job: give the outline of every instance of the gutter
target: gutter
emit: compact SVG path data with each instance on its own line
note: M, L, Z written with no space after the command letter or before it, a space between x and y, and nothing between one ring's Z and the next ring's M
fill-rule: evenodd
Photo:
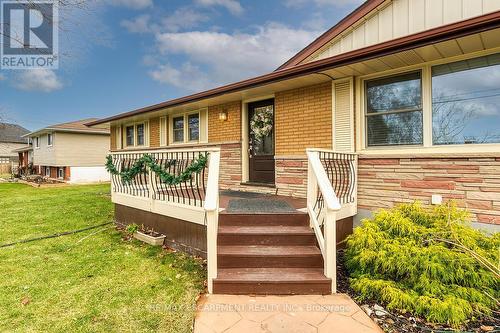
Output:
M48 132L55 132L72 133L87 134L106 135L110 135L110 131L90 131L84 130L70 129L52 128L48 127L50 128L45 128L37 131L31 132L22 136L23 138L26 137L30 137L35 135L42 134Z
M264 85L298 77L338 67L372 59L399 52L420 47L439 42L493 29L500 27L500 10L492 13L435 28L370 46L348 52L335 56L275 71L264 75L194 94L153 105L87 123L87 127L102 124L152 111L156 111L164 108L178 106L184 104Z

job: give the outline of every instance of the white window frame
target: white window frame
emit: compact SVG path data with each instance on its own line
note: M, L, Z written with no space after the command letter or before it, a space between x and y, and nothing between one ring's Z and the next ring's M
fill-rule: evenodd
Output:
M34 137L35 144L35 148L38 149L40 149L40 138L41 137L38 136Z
M124 125L123 126L123 145L125 149L128 148L132 148L149 147L149 122L147 121L139 121L141 122L128 123ZM138 145L137 140L137 128L140 124L144 126L144 144L140 145ZM129 145L127 141L127 128L129 127L133 127L133 144Z
M48 147L52 147L54 142L54 137L53 133L47 133L47 145ZM50 141L49 139L50 137Z
M171 145L193 144L200 143L202 135L202 113L207 109L201 109L197 110L179 113L174 114L168 117L168 121L169 125L168 129L169 135L169 141ZM194 114L198 115L199 124L198 122L199 127L198 140L189 140L189 126L188 122L189 116ZM174 130L173 126L175 118L179 118L182 117L184 121L183 128L183 141L174 141ZM207 133L208 136L208 130Z
M46 166L45 169L45 177L49 177L50 179L51 175L51 171L50 173L51 170L49 166Z
M497 154L500 149L500 143L470 144L438 145L432 145L432 74L431 70L433 66L490 55L500 52L500 47L485 51L481 51L459 56L427 62L425 63L356 77L355 91L359 91L356 97L356 150L364 155L395 155L415 156L436 154L439 157L442 153L459 156L465 154L481 155L488 154ZM423 145L393 146L367 146L366 119L365 115L366 109L366 103L365 82L371 80L399 74L403 74L418 70L422 73L421 77L422 83L423 133Z

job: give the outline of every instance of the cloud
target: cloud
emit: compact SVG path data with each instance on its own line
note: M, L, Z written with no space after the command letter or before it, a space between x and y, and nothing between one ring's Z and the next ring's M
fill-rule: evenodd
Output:
M197 84L184 86L189 90L200 90L258 75L272 70L292 56L315 38L320 32L301 29L295 29L276 23L269 23L257 29L255 33L241 33L237 32L232 34L206 31L197 31L177 33L158 33L156 37L158 50L162 56L173 56L180 55L187 60L178 68L163 64L150 73L152 78L160 82L174 85L179 87L185 84L184 77L192 77L194 81L199 80Z
M193 28L197 26L201 23L206 21L210 18L204 14L187 7L183 7L176 10L173 14L166 17L162 20L162 24L165 29L170 32L176 32L182 29Z
M149 24L150 19L150 15L141 15L131 20L122 20L120 24L122 27L126 28L129 32L134 33L147 33L151 31Z
M153 0L108 0L108 2L112 5L117 6L121 6L133 9L143 9L154 6L153 5Z
M244 9L243 8L239 2L235 0L196 0L196 4L197 3L203 6L220 6L225 8L230 12L235 15L239 15L243 13Z
M13 82L14 87L22 90L29 91L35 91L50 92L61 89L64 86L53 70L40 68L38 69L33 69L20 71L20 72L15 78Z
M319 7L331 6L338 7L343 7L353 5L359 5L365 1L363 0L309 0L285 0L285 6L291 8L299 8L303 7L312 3Z
M210 84L206 73L202 72L199 67L195 66L188 62L185 62L180 68L176 68L168 64L161 65L156 69L149 72L150 76L155 80L161 83L167 84L192 91L204 90Z

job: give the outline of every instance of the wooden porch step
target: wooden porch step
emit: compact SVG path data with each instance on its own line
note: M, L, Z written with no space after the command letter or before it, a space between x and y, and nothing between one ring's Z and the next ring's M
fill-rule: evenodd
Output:
M319 249L317 246L270 246L254 245L246 246L238 245L236 246L220 246L218 249L218 264L220 268L323 268L323 258Z
M315 245L316 243L315 235L309 226L280 226L273 225L269 226L265 225L251 226L241 226L227 225L225 226L220 226L218 232L218 244L221 245Z
M225 268L218 270L218 275L213 284L214 293L223 294L253 294L272 295L289 294L331 294L331 280L325 277L322 268Z
M282 213L278 214L274 213L258 214L247 214L221 213L219 216L219 226L257 226L261 225L272 226L305 226L309 225L309 218L307 214L300 212L295 213Z

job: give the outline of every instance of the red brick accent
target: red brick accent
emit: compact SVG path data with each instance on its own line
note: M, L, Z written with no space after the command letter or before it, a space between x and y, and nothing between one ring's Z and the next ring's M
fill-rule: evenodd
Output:
M69 167L65 167L64 170L65 170L64 175L64 180L69 181L71 177L71 170L70 172L71 168Z
M473 215L473 220L485 223L499 223L500 217L500 159L496 158L403 158L371 159L367 157L360 156L358 174L358 208L373 210L380 208L389 208L399 203L410 202L418 200L426 205L430 205L431 194L441 194L444 201L453 200L461 207L467 208Z
M454 183L452 182L442 181L422 180L424 181L401 181L401 187L412 188L416 188L437 189L444 189L453 190L454 188Z
M500 216L498 215L497 215L478 214L477 213L477 218L478 222L486 223L491 224L500 224Z

